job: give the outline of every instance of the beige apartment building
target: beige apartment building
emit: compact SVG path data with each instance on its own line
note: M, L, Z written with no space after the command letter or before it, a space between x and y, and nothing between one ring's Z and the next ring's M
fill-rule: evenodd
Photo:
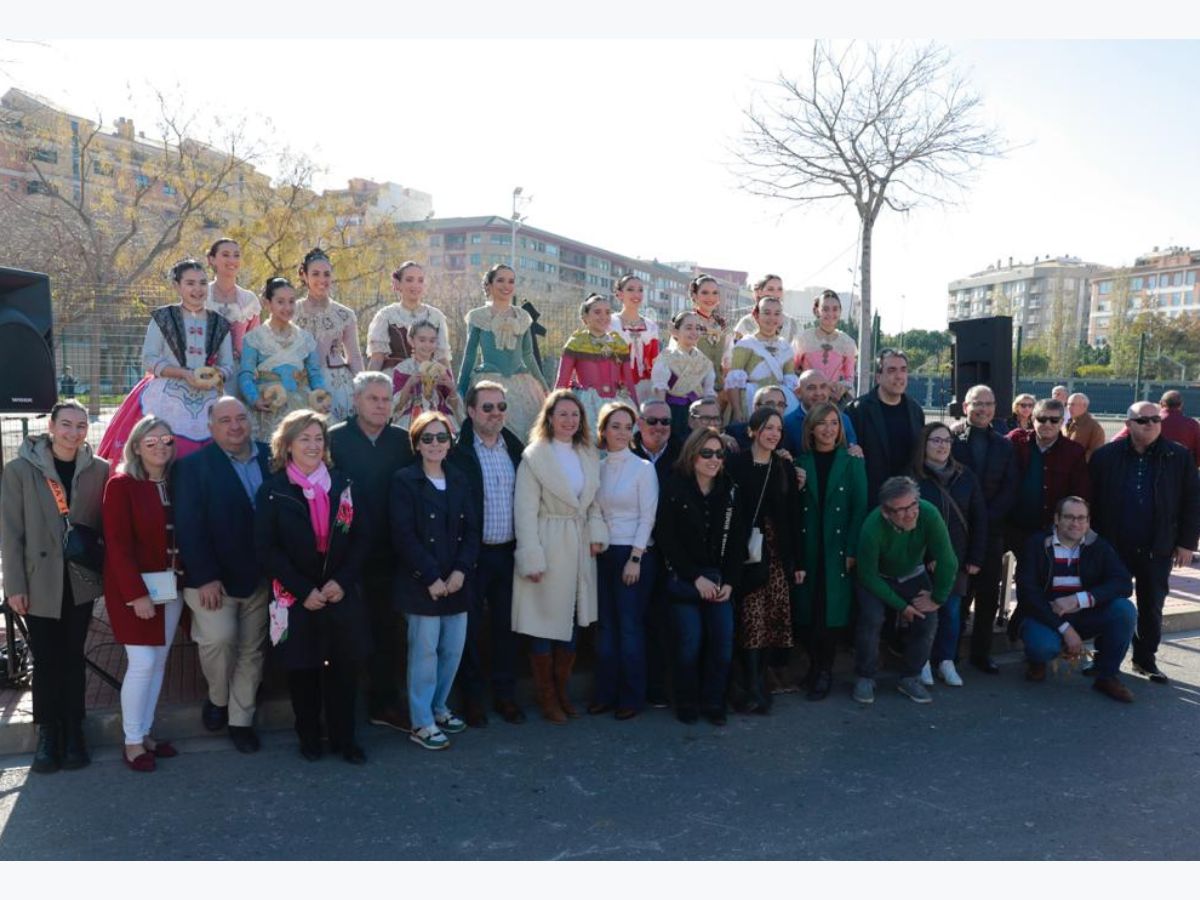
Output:
M1133 267L1109 269L1093 278L1090 288L1088 343L1101 346L1107 342L1116 315L1124 314L1128 320L1145 311L1159 312L1170 318L1177 318L1186 313L1200 316L1200 292L1196 287L1197 274L1200 269L1200 251L1180 247L1156 248L1151 252L1136 258Z

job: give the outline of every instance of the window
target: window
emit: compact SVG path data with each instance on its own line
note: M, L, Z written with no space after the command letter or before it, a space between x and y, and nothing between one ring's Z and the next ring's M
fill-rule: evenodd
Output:
M491 233L489 236L489 242L493 244L509 244L511 240L511 236L498 233Z
M559 249L557 245L549 244L545 244L545 254L552 256L558 256L559 252Z
M1186 285L1191 286L1196 283L1196 270L1189 270L1186 274L1185 281Z
M449 234L444 237L445 246L448 248L465 248L466 244L466 234Z
M1132 279L1130 286L1131 290L1135 291L1139 291L1143 289L1144 279L1140 276Z
M114 167L112 163L103 162L95 158L92 162L92 170L94 174L105 176L112 176L114 172Z
M470 255L470 261L471 265L482 265L482 258L481 254L474 253Z
M44 182L35 179L28 182L26 186L26 190L28 194L50 194L51 192L48 185Z
M429 242L430 247L438 247L442 246L442 235L430 235Z
M29 153L32 160L46 162L54 164L58 162L58 154L57 150L49 148L36 148Z
M1156 286L1156 276L1152 274L1146 277L1146 289L1154 289Z
M1181 286L1183 282L1183 274L1184 273L1180 272L1173 273L1171 282L1172 286Z
M453 254L446 256L446 268L453 270L461 270L465 268L465 258L463 254Z
M482 234L470 234L470 243L476 245L482 243Z
M441 266L443 260L442 256L438 255L431 255L429 258L429 262L431 266Z
M149 177L143 174L139 173L135 175L135 182L136 186L139 190L143 190L149 187L150 183Z
M1101 281L1098 286L1100 295L1106 295L1110 293L1112 288L1112 281Z
M178 193L174 186L167 184L162 185L162 191L165 196L174 196Z

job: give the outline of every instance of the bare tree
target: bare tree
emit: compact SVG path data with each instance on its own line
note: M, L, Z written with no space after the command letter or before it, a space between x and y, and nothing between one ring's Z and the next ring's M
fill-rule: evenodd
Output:
M813 46L809 71L799 80L780 74L769 95L759 94L745 111L744 129L733 163L744 189L753 194L798 204L852 199L860 220L861 262L859 390L870 387L873 368L871 340L871 272L873 227L884 208L904 213L923 203L947 203L953 189L962 187L984 159L1005 152L997 132L979 121L980 99L953 68L950 52L934 44L886 49L873 45L862 47L852 44L840 51L826 41Z

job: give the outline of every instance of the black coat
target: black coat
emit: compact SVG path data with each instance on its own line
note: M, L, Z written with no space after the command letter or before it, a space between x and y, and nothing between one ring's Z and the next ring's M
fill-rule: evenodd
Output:
M994 428L985 429L987 440L987 448L982 469L976 471L969 443L969 427L967 421L954 424L951 430L955 440L952 449L953 458L975 473L980 483L986 505L989 527L994 537L1003 534L1003 522L1014 502L1019 481L1019 471L1013 446L1007 439Z
M913 453L913 447L894 448L890 447L877 387L852 401L845 411L853 425L864 455L868 481L867 509L874 509L878 504L879 489L891 474L907 467ZM901 400L908 412L913 440L917 440L925 422L923 409L906 393Z
M917 480L920 487L921 498L932 504L940 513L947 526L953 548L961 570L970 564L982 567L985 555L988 532L987 511L979 481L969 467L959 466L946 484L939 486L937 477L926 469ZM945 494L948 493L961 513L961 517ZM964 585L958 584L955 591L961 592Z
M392 541L397 563L393 589L393 600L398 611L421 616L444 616L466 612L470 607L475 585L476 565L481 544L482 520L479 505L471 495L467 475L453 467L445 465L446 491L439 490L428 480L419 461L397 472L392 480L390 504ZM440 578L444 580L456 569L465 575L465 583L459 591L435 601L430 595L427 588Z
M1147 448L1147 453L1154 455L1154 463L1152 552L1159 556L1170 555L1176 547L1195 549L1200 535L1200 481L1192 455L1180 444L1161 437ZM1094 530L1115 545L1120 546L1122 499L1126 469L1133 453L1129 438L1124 436L1095 450L1089 464L1092 489L1091 523Z
M764 530L764 562L770 563L769 554L778 550L782 567L790 585L793 572L802 567L798 561L802 553L800 506L793 464L773 455L770 481L766 486L758 521L750 521L757 507L762 484L755 476L752 452L747 450L731 456L726 463L727 470L739 487L741 502L745 507L750 529L757 525ZM773 548L766 545L764 521L771 519L779 546Z
M373 444L358 425L356 414L329 429L330 453L334 466L344 472L357 486L356 501L370 526L366 530L371 546L369 560L372 566L391 565L388 509L387 505L392 477L398 470L412 462L414 458L408 431L397 426L387 424Z
M228 595L234 597L250 597L261 581L261 568L255 552L254 509L239 477L225 452L214 443L179 461L172 469L172 488L177 543L184 570L183 585L189 588L197 588L216 580L221 581ZM270 451L266 444L255 442L254 446L264 483L269 477Z
M674 465L682 448L683 441L673 434L669 437L664 451L654 463L660 489L660 494L674 474ZM644 459L650 460L650 454L645 450L640 433L634 433L630 446L631 452Z
M1016 576L1017 592L1017 606L1009 627L1010 635L1016 633L1021 620L1027 616L1055 630L1065 621L1055 613L1049 604L1055 595L1052 588L1054 555L1051 532L1037 532L1029 538L1019 558ZM1097 608L1102 608L1116 599L1130 597L1133 589L1131 576L1110 544L1092 530L1084 536L1080 552L1079 573L1082 589L1093 595Z
M735 489L733 480L724 472L719 475L707 497L701 493L695 478L677 474L672 475L661 491L655 526L655 541L669 570L684 581L692 582L706 570L720 569L722 582L732 585L734 597L738 594L742 581L751 510L746 509L744 496ZM734 490L733 512L723 560L720 553L720 542L730 490Z
M329 658L352 662L365 658L370 648L369 619L365 600L357 588L360 572L370 548L367 522L359 509L359 493L344 473L331 468L330 513L330 543L326 554L318 553L308 505L299 487L290 483L285 470L275 473L262 485L257 496L255 515L255 542L263 575L296 597L288 612L288 634L274 650L288 669L316 668ZM344 590L344 599L314 612L303 608L304 599L332 579ZM341 496L347 491L355 509L348 530L337 524Z
M468 478L470 494L474 500L479 520L483 521L484 490L482 469L475 446L475 438L472 421L468 418L463 422L460 433L446 460L449 465L462 471ZM501 431L501 436L514 469L514 475L520 464L525 446L517 436L506 428Z

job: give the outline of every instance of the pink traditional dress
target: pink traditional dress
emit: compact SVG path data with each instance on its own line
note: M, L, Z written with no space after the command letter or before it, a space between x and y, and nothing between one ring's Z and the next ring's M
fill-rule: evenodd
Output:
M211 441L208 424L208 408L224 393L219 385L202 391L181 379L159 376L164 368L173 366L194 370L207 366L215 369L226 383L234 374L229 322L210 309L191 314L179 304L153 309L143 345L142 362L148 374L133 388L111 420L98 449L98 454L112 463L119 461L125 444L137 421L147 414L165 419L176 436L176 460L196 451Z
M459 412L451 402L458 397L454 388L438 383L444 374L451 371L446 364L436 359L422 363L410 356L393 368L391 373L394 397L398 400L401 392L411 380L416 379L418 384L402 406L398 404L393 409L392 423L408 430L412 420L425 411L438 411L443 413L456 425L460 423Z
M574 332L564 346L555 384L555 388L571 388L582 404L593 428L597 423L600 407L606 402L617 398L619 390L636 405L636 388L630 364L630 348L616 331L610 331L602 337L596 337L586 328Z
M629 347L630 362L632 379L636 387L633 399L639 404L652 396L651 371L661 349L659 328L657 322L642 315L637 323L630 325L622 319L620 313L613 313L610 327L620 335Z
M357 318L353 310L332 300L319 303L305 296L297 303L293 323L314 336L325 388L332 396L332 406L329 414L331 423L342 422L353 410L353 377L365 369L358 336Z
M853 390L857 352L857 346L853 339L843 332L836 329L831 333L826 333L817 326L803 331L799 336L796 361L797 371L802 372L811 369L821 372L831 382L841 383L849 390Z
M421 303L412 311L399 302L385 306L375 314L369 326L367 340L367 356L377 353L385 355L381 371L387 374L400 362L413 356L409 336L412 326L419 322L429 322L438 329L437 346L434 356L449 367L451 359L447 322L443 313L437 308Z
M224 317L229 323L235 365L240 363L245 333L261 324L261 304L259 298L252 292L235 284L236 295L234 300L226 302L214 294L215 282L209 282L206 308Z

